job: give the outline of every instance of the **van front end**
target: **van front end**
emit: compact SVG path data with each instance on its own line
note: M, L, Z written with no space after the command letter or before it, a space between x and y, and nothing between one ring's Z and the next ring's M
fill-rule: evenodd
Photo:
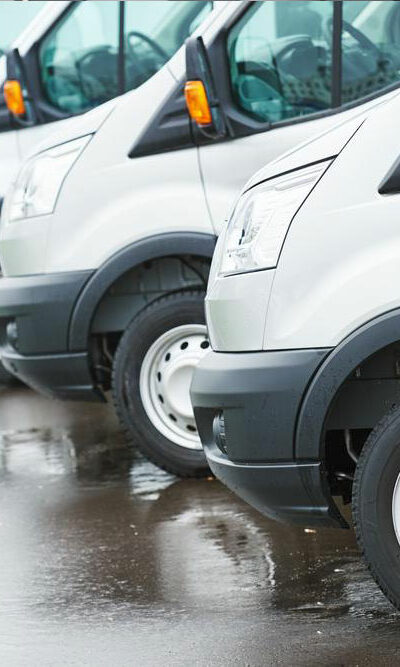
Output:
M180 136L189 137L185 150L165 150L132 156L132 147L141 145L150 119L162 117L169 100L175 100L179 87L168 67L164 67L139 88L71 121L70 134L52 138L22 166L15 183L5 198L1 220L1 261L4 277L0 282L1 355L7 369L28 385L54 398L82 400L111 400L130 443L158 465L182 476L208 476L209 469L199 438L190 401L189 388L193 368L209 347L204 318L204 294L215 241L215 231L208 209L201 177L197 150L191 142L188 116L180 121ZM188 200L192 211L188 218Z
M400 104L399 96L387 106L366 120L336 155L307 163L307 156L315 157L324 144L323 137L255 177L239 198L215 251L206 301L207 322L212 350L199 364L192 380L191 397L201 438L211 469L229 488L267 516L296 524L344 527L348 525L335 499L340 497L345 504L352 501L358 461L368 437L394 405L400 404L400 299L398 291L398 202L393 195L393 174L397 174L398 154L392 140L392 121ZM353 176L361 163L372 166L355 189ZM391 194L379 193L386 173ZM371 137L379 137L379 153Z
M214 257L207 299L207 318L213 350L200 362L192 382L192 400L200 433L211 470L234 492L269 517L303 525L348 527L337 498L352 506L351 519L361 552L375 580L388 599L400 610L400 355L399 230L400 160L394 136L400 104L398 96L365 121L333 160L320 164L320 173L310 174L311 165L261 181L257 179L239 199Z
M263 513L273 518L300 524L345 525L330 496L326 472L318 452L306 459L297 458L294 445L299 412L305 394L315 373L331 351L330 347L287 349L265 349L265 328L268 306L276 277L276 266L292 217L331 164L331 160L322 160L252 186L239 198L226 230L220 237L214 257L206 303L207 319L212 350L199 364L192 383L191 394L197 425L210 466L215 475L240 496Z

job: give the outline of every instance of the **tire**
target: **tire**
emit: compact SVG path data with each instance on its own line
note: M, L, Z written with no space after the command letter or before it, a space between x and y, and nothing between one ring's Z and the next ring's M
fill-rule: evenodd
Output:
M357 465L353 487L353 516L357 538L362 553L372 575L383 592L396 608L400 611L400 458L400 410L396 408L383 418L372 432L364 445ZM392 506L395 498L398 502L397 511Z
M181 477L202 477L210 474L206 458L202 449L196 427L190 402L189 389L191 373L196 363L206 352L209 345L205 326L204 303L204 293L199 291L189 291L169 294L153 302L139 313L129 325L120 340L114 357L112 379L112 393L116 411L129 442L147 458L161 468Z

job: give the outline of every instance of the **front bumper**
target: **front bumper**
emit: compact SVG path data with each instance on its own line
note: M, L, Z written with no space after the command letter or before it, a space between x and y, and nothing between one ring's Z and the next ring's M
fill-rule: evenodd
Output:
M311 378L330 350L324 349L248 353L209 353L198 366L192 382L191 396L200 435L212 472L234 492L263 513L273 518L293 523L325 525L345 525L331 497L323 466L317 455L314 460L296 462L294 450L296 420L303 396ZM221 422L222 415L224 427L222 440L215 425Z
M4 278L0 279L0 325L1 357L5 367L25 383L42 392L55 397L79 399L99 399L99 394L94 386L88 360L87 350L69 350L69 326L75 304L82 289L92 274L92 270L75 272Z

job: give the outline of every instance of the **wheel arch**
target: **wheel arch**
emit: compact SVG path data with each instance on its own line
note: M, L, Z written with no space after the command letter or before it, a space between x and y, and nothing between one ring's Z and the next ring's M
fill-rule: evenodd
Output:
M397 308L372 319L349 335L336 347L329 354L317 370L308 387L302 401L297 420L295 439L295 457L300 460L325 460L325 450L324 433L326 424L336 397L347 378L365 361L388 346L400 341L400 309Z
M177 232L160 234L145 238L127 246L116 253L97 269L83 288L76 302L70 322L68 340L70 350L78 351L87 349L91 326L97 307L106 293L115 282L129 271L148 261L180 255L192 255L211 260L215 248L216 237L212 234L192 232Z

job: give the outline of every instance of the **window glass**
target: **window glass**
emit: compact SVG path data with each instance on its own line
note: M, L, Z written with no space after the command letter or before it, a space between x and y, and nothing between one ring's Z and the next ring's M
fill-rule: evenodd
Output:
M0 1L0 54L5 52L12 44L15 40L46 3L45 1L25 2L16 2L13 0Z
M237 104L250 115L262 121L276 122L328 109L331 104L332 54L332 31L333 3L326 0L301 1L280 0L268 2L253 2L251 8L231 30L228 37L228 51L233 94Z
M162 67L180 47L184 41L198 26L206 15L212 8L212 2L196 1L176 1L166 0L149 2L128 0L125 5L125 85L127 90L135 88L148 79Z
M352 1L344 1L343 7L342 60L342 104L347 103L371 94L399 81L400 77L400 3L396 0L390 1L376 1L356 3ZM355 16L354 5L361 5L360 9Z
M118 95L119 2L111 0L99 0L97 1L73 3L74 7L55 27L42 42L39 54L42 83L47 99L56 107L64 111L74 113L84 111L100 104Z

